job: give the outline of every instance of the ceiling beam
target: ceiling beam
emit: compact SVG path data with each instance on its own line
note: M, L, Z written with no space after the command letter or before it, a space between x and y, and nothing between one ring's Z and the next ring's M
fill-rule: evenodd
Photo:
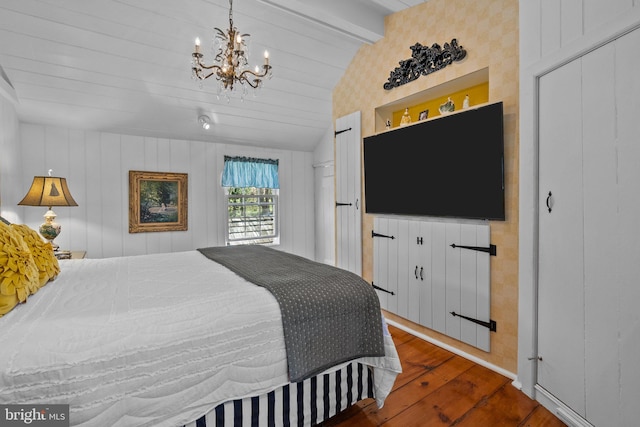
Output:
M419 4L429 0L369 0L378 5L387 9L393 13L401 11L405 9Z
M362 3L358 3L361 7L353 7L350 2L338 1L326 1L321 2L305 0L257 0L263 3L311 22L362 42L372 44L384 37L384 15L379 12L380 8L371 8L367 11L362 9Z

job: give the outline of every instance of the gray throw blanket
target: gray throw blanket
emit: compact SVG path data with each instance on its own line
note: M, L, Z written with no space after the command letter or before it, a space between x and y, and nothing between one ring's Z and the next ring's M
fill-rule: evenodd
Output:
M270 291L279 303L282 315L290 381L297 382L317 374L337 364L363 356L384 356L381 314L378 297L370 285L360 277L347 271L263 246L255 245L216 247L197 249L205 256L230 269L243 278Z

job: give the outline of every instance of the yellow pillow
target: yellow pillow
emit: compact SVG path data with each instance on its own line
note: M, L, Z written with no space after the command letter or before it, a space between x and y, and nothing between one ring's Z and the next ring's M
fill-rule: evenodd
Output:
M34 293L38 288L38 271L32 256L26 243L22 237L8 225L0 222L0 316L6 314L18 304L26 301L29 294Z
M24 224L12 224L11 227L19 233L26 243L32 255L39 273L39 288L43 286L50 281L55 279L60 271L58 260L55 256L51 243L45 242L36 231Z

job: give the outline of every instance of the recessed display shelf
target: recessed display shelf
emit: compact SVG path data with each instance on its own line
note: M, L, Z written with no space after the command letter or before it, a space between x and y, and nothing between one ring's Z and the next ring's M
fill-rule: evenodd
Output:
M386 131L386 121L392 119L395 113L425 103L429 101L438 100L446 101L451 94L459 92L471 87L485 84L488 88L489 78L489 68L484 68L479 70L430 88L379 107L375 109L375 134ZM428 118L432 118L441 114L436 109L430 108ZM471 100L472 108L476 104L484 103L488 101L488 93L485 101ZM456 104L456 110L462 109L462 100ZM419 112L416 112L415 117L412 117L413 122L417 121Z

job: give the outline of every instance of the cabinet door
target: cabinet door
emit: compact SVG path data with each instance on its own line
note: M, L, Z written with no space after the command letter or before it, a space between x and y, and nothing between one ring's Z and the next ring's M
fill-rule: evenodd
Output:
M446 300L447 291L446 286L447 282L446 261L447 244L446 233L446 223L431 222L431 240L430 244L431 248L431 307L431 328L441 333L446 334L446 325L448 314L446 310L447 305Z
M409 221L408 244L408 262L404 265L407 272L408 290L407 318L412 321L427 327L431 327L431 299L430 266L431 262L430 251L430 223L423 221Z
M397 313L398 301L397 297L398 293L397 283L398 269L398 245L394 235L397 234L398 225L396 220L376 217L374 220L374 232L388 237L374 237L374 284L384 290L376 290L380 300L381 308L393 313ZM394 239L389 238L393 235Z
M398 225L392 233L395 238L397 247L397 252L395 259L398 266L396 279L397 281L397 293L396 297L397 301L396 314L410 320L415 321L410 311L415 305L412 300L412 290L410 286L411 278L410 272L406 263L410 257L412 248L410 238L410 225L412 221L406 220L391 220Z
M360 111L336 119L336 130L352 129L336 135L336 167L335 171L336 179L336 241L337 245L336 262L337 266L359 275L362 275L362 242L361 219L361 138Z
M582 119L581 115L582 93L580 74L582 69L581 60L576 60L540 78L540 127L539 142L540 168L539 172L540 210L539 216L538 337L538 353L542 360L538 365L538 383L548 391L581 415L585 414L584 365L583 217L582 212Z
M485 252L468 250L460 250L460 313L466 316L474 318L487 322L491 320L490 311L490 254ZM460 340L466 343L477 347L486 351L490 351L490 330L484 326L466 320L460 322ZM460 245L475 246L485 248L490 246L490 227L486 225L460 224Z

